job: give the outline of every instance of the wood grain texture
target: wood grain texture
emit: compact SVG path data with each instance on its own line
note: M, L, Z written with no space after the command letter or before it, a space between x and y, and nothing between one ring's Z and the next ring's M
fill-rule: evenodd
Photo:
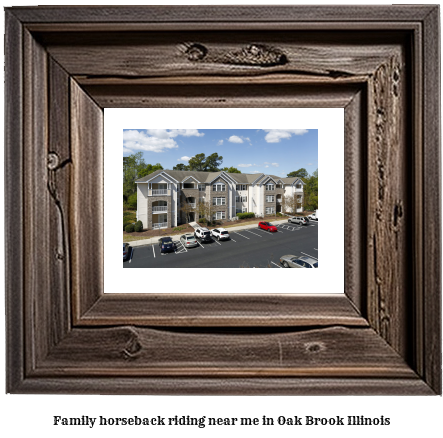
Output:
M434 8L432 12L426 17L425 30L423 37L426 42L422 75L424 79L424 90L423 101L427 103L423 107L424 112L423 129L424 158L423 167L423 224L426 224L426 234L423 238L423 271L419 272L419 276L423 279L423 312L419 320L421 327L423 343L423 348L419 353L423 358L424 366L423 375L430 386L441 393L442 387L442 367L441 344L442 337L441 324L441 268L441 194L437 188L441 188L441 122L440 103L441 96L440 73L440 62L434 53L440 53L440 39L430 36L438 33L440 26L440 16L438 8Z
M365 239L367 227L367 216L365 212L367 183L367 135L365 121L367 117L367 103L366 94L363 87L361 91L357 92L346 106L344 114L345 118L345 179L344 190L345 208L344 215L346 219L344 236L345 258L345 292L363 317L367 319L367 296L360 291L366 289L366 250Z
M84 8L11 8L7 9L6 96L6 238L7 250L20 261L7 267L7 300L8 392L252 394L441 394L440 231L440 158L439 86L438 7L398 7L312 7ZM103 107L171 107L345 107L346 197L346 292L348 297L228 296L103 296L103 219L100 206L103 201ZM83 253L93 245L100 253L94 265ZM196 41L204 47L204 54L186 49ZM281 62L267 61L277 52ZM429 224L425 233L420 225Z
M10 8L11 12L21 21L28 23L127 23L141 22L154 23L169 22L174 23L189 22L194 25L207 22L215 23L219 22L228 27L230 22L253 23L260 22L267 26L273 23L296 22L339 22L343 23L354 22L362 23L374 21L388 22L417 21L422 20L436 7L431 5L395 6L361 6L355 5L351 7L341 6L263 6L257 5L253 7L245 6L200 6L193 8L174 6L118 7L70 7L60 8L47 6L41 7L16 7Z
M103 293L103 215L101 211L103 204L103 112L79 86L71 79L70 85L71 155L73 171L70 199L70 232L71 273L73 316L74 320L78 319L80 315L90 308ZM89 257L93 248L95 262L91 263Z
M5 16L5 84L5 140L5 205L7 209L5 216L5 255L5 286L6 323L8 327L15 327L6 331L6 346L8 353L6 357L6 385L9 390L17 388L22 384L24 373L24 360L25 350L23 344L24 332L23 315L22 311L24 301L25 287L23 275L24 268L23 259L24 235L16 232L23 224L23 153L23 108L21 100L23 93L23 81L22 24L7 10ZM7 238L14 235L14 239Z
M271 333L251 333L246 330L221 331L215 335L212 331L158 330L129 326L101 329L75 329L51 351L33 375L63 375L164 376L173 375L180 376L195 375L211 377L222 376L255 376L354 377L358 375L368 377L391 377L417 379L416 375L395 352L372 329L366 328L360 330L338 327Z
M348 327L367 327L368 323L355 309L344 294L312 295L280 295L246 294L224 295L196 294L123 294L105 294L85 313L81 317L76 326L97 326L124 324L171 327L298 327L342 325Z

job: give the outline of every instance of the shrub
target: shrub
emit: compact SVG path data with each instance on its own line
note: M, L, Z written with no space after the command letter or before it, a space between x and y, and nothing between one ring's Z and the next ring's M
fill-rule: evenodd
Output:
M200 218L198 222L201 223L205 224L207 222L206 218Z
M139 232L143 231L143 225L142 220L141 222L140 220L135 223L134 230L135 232Z
M128 233L130 233L134 232L134 225L132 224L130 224L126 226L125 231Z
M237 213L236 216L240 219L253 218L255 217L255 213L250 212L247 212L243 213Z
M276 213L277 216L282 217L283 215L279 212Z
M127 206L128 204L129 209L136 210L137 208L137 193L134 193L128 197Z
M132 223L130 222L124 222L123 227L123 231L125 231L126 227Z

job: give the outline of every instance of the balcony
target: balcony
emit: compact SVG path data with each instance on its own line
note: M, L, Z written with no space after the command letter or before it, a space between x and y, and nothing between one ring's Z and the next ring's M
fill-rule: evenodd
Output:
M193 208L197 207L196 206L196 203L188 203L186 204Z
M164 223L153 223L153 229L160 229L167 228L167 222L162 222Z
M166 189L153 189L152 191L152 195L154 196L163 195L168 195L168 190Z
M155 213L167 213L167 206L156 206L152 207L152 212Z

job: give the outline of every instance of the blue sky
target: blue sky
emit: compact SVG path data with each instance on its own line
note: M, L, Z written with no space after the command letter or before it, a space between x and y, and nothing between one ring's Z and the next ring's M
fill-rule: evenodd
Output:
M304 168L311 174L318 168L318 131L302 129L293 130L221 129L132 129L123 131L123 157L141 151L146 163L153 164L160 163L164 169L171 169L179 163L188 164L188 160L196 154L203 153L208 156L216 152L224 158L221 167L235 167L243 173L261 173L285 176L290 172Z

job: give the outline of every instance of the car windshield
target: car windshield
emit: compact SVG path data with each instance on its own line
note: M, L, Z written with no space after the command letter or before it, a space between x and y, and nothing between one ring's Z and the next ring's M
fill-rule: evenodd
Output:
M203 234L207 236L208 235L211 233L208 231L204 232Z
M272 224L268 222L264 222L264 225L271 226L269 225L273 225Z
M186 239L189 240L195 240L195 237L193 236L187 236Z
M170 238L164 238L163 240L163 244L168 244L172 243L172 239Z

